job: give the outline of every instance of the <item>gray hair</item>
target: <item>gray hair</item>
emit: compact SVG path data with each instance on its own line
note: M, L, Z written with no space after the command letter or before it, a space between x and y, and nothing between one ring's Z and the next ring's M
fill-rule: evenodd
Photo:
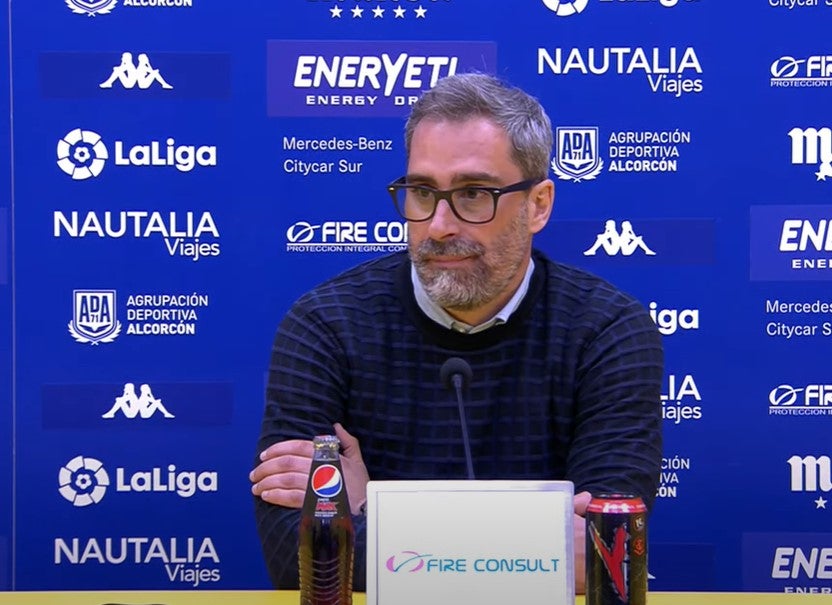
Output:
M435 87L423 93L413 106L405 127L405 145L408 159L414 130L422 120L445 120L457 122L477 117L488 118L505 130L512 146L512 159L521 169L524 179L544 179L548 177L553 141L551 122L539 101L522 90L484 73L465 73L446 77L438 81Z

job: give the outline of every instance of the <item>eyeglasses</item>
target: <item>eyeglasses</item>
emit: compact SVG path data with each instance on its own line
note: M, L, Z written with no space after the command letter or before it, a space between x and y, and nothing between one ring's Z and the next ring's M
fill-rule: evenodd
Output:
M429 220L433 217L440 200L445 200L456 217L467 223L480 224L490 222L495 216L499 197L508 193L527 190L542 181L538 179L525 180L502 188L477 186L468 186L447 190L440 190L424 185L407 184L406 177L402 177L389 184L387 188L400 215L405 219L412 222L421 222Z

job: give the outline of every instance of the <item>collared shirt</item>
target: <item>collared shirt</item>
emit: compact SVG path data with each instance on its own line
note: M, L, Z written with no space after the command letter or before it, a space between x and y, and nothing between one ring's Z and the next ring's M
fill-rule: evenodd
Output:
M503 308L492 318L476 326L472 326L454 318L429 297L417 275L415 266L411 265L411 279L416 300L421 310L432 320L449 329L468 334L476 333L506 322L510 316L519 306L528 290L532 275L534 271L534 261L530 258L524 278L515 293Z

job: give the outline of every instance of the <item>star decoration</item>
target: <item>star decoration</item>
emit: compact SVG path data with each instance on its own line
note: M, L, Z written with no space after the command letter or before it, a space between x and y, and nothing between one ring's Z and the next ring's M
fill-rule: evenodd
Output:
M352 9L353 18L361 18L363 15L363 9L359 7L356 7Z
M341 17L342 9L338 7L334 7L330 9L330 11L333 19L334 18L339 18Z
M413 10L415 11L417 19L418 18L425 18L426 10L425 8L421 6Z
M384 13L385 9L384 9L380 7L377 7L372 10L374 18L382 18Z
M401 7L398 7L394 9L395 17L396 18L404 18L404 17L406 11L407 10Z
M826 179L827 174L822 171L819 171L815 173L816 176L818 181L825 181Z
M822 509L820 508L826 509L827 500L826 500L821 497L818 498L818 499L814 501L816 505L816 509Z

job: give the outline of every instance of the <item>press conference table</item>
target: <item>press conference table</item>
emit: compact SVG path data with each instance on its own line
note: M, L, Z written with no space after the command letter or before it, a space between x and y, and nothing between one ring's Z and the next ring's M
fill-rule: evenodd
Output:
M0 605L99 605L108 604L211 605L297 605L299 601L298 593L291 591L115 591L96 591L92 592L0 592ZM734 593L649 593L647 602L651 605L787 605L795 603L832 603L832 594ZM365 605L365 594L355 594L353 601L354 605ZM584 605L584 596L576 598L576 605Z

